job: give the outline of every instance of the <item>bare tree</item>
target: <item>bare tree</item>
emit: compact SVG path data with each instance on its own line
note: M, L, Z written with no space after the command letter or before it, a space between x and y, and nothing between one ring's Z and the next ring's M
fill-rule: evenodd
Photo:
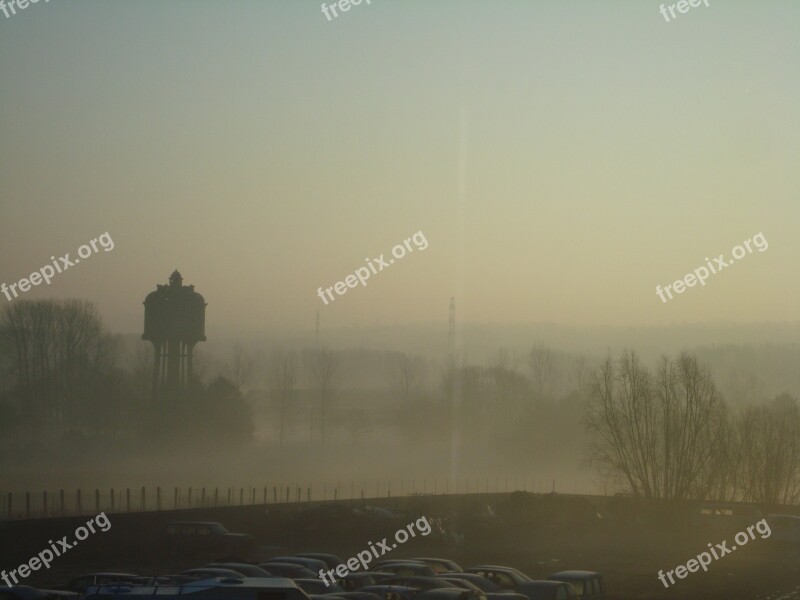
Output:
M800 409L795 399L785 393L766 405L749 407L742 411L737 424L739 455L738 470L742 499L751 502L776 503L796 503L800 495L797 475L800 468Z
M550 398L558 392L561 377L556 354L551 348L538 344L531 349L528 359L528 365L530 369L534 391L538 400L545 398Z
M325 445L325 439L327 416L334 397L339 376L339 364L334 352L326 347L313 351L311 355L309 369L313 384L318 388L320 396L320 436L321 444Z
M424 361L421 356L402 353L398 357L393 374L393 386L398 398L402 405L406 405L419 390L424 373Z
M693 356L683 353L676 360L662 359L655 377L640 363L635 353L624 352L616 364L608 357L595 374L586 420L588 428L593 435L590 457L598 465L622 476L634 494L647 497L682 499L692 497L704 498L718 484L723 474L721 467L727 447L729 422L726 408L714 385L709 373Z
M119 353L119 341L107 334L95 306L89 302L79 300L19 301L7 306L0 316L0 351L4 352L6 361L11 364L12 376L16 383L15 396L29 415L64 426L70 421L75 425L86 423L81 417L89 403L103 401L97 397L97 380L114 369Z
M234 385L241 394L247 393L252 383L253 366L252 361L245 351L241 343L237 341L233 346L230 364L228 366L228 378Z
M285 434L285 425L288 408L291 404L294 395L297 382L297 362L295 353L291 351L275 351L271 359L269 380L273 397L279 399L280 423L279 443L283 446Z
M518 383L519 375L517 372L518 366L517 356L511 353L505 348L500 348L493 358L490 360L488 371L495 388L497 400L502 406L506 407L510 406L512 393Z

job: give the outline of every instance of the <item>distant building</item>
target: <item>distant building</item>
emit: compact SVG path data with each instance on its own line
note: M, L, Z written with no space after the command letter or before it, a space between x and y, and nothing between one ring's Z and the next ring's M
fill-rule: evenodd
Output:
M193 348L197 342L206 341L205 330L205 311L206 303L202 295L194 291L194 285L184 286L181 274L176 269L170 277L168 285L157 285L157 290L148 294L144 302L145 316L143 339L151 342L154 348L153 397L162 397L186 388L191 380L193 373Z

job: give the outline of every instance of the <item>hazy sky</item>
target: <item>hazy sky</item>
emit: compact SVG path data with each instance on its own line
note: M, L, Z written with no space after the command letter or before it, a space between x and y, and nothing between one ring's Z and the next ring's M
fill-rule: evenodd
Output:
M371 0L328 22L317 1L229 0L49 0L0 21L0 282L12 283L107 230L116 244L22 296L86 297L97 302L108 324L117 331L141 331L144 297L176 267L208 300L208 333L311 326L318 307L326 325L446 321L450 295L457 297L459 319L470 321L621 325L720 321L797 321L800 315L800 2L712 0L666 23L654 1ZM328 287L420 230L430 245L407 256L326 307L316 295L317 287ZM664 305L654 292L761 231L770 244Z

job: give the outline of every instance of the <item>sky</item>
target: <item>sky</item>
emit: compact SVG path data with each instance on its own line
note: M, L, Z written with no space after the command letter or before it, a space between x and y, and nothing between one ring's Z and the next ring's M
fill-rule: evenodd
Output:
M800 70L800 2L714 0L666 22L656 1L576 1L371 0L328 21L317 2L302 0L141 0L52 0L30 5L0 23L0 282L13 283L107 231L114 244L15 299L88 297L115 332L141 332L143 299L176 268L207 299L207 333L312 327L317 309L327 326L446 322L450 297L456 297L459 320L485 324L554 323L575 326L657 326L678 323L796 323L800 316ZM769 244L665 303L655 292L760 232ZM317 294L419 232L428 242L326 305Z

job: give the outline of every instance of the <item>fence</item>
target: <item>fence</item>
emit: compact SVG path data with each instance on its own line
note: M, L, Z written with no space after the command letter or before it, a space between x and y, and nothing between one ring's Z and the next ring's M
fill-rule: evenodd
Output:
M470 478L452 479L437 479L361 482L323 482L320 486L281 483L261 486L215 488L199 487L150 487L98 489L48 492L7 492L0 494L0 520L96 515L101 512L112 513L155 511L234 506L248 506L300 502L388 497L396 496L457 494L506 492L518 490L544 493L555 491L555 480L536 480L528 478Z

